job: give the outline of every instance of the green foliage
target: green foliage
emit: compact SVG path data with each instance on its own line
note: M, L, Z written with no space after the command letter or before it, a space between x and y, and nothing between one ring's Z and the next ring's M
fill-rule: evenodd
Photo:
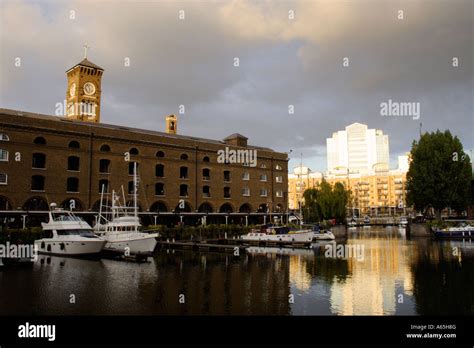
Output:
M304 200L303 211L303 217L306 222L319 222L323 220L335 219L339 222L343 222L345 220L346 212L346 207L349 201L350 195L350 191L345 189L344 185L341 183L337 183L333 186L324 179L317 187L305 190L303 196Z
M456 136L453 137L449 131L442 132L424 133L419 140L413 142L410 156L411 160L410 166L407 176L407 203L419 211L425 211L428 207L433 207L439 219L442 209L449 207L459 212L466 209L470 199L470 184L472 177L470 159L468 155L464 153L462 144Z

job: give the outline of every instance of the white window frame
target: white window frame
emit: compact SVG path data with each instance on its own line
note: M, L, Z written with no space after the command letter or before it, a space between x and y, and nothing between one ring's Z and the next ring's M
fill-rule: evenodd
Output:
M283 176L276 176L276 182L279 183L283 183Z
M281 166L277 164L275 168L277 170L282 170L283 169L282 166Z
M10 141L9 136L7 134L1 133L0 134L0 141Z
M276 191L276 197L280 197L279 198L283 197L283 191Z
M8 174L4 173L0 173L0 181L0 185L8 185ZM6 179L3 181L2 182L1 178L2 178Z
M250 173L248 172L244 172L242 175L242 180L247 181L251 180L250 179Z
M261 189L260 192L260 197L267 197L268 195L268 189ZM264 191L266 193L261 193Z
M250 195L250 189L248 188L242 188L242 196L249 197Z
M6 157L4 158L0 157L0 161L7 162L9 161L9 152L8 150L0 149L0 154L6 154Z
M263 182L267 182L268 178L268 175L266 174L260 174L260 181Z

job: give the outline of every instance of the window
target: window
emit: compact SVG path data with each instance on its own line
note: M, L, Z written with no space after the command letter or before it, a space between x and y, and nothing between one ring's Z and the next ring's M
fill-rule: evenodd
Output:
M244 180L248 181L250 178L250 176L248 172L244 172L242 175L242 180Z
M281 176L276 176L276 182L278 183L282 183L283 181L283 177Z
M138 175L139 164L140 163L134 162L129 162L128 167L128 174L130 175L134 175L135 165L135 163L136 163L136 170Z
M210 197L210 187L208 186L203 186L203 197Z
M134 194L135 192L135 188L134 181L129 181L128 184L128 194Z
M160 164L157 164L155 167L155 176L158 177L164 177L164 165Z
M80 146L79 142L75 141L71 141L68 146L69 148L78 149L80 148Z
M181 160L188 160L188 155L186 154L182 154L180 157Z
M156 157L161 158L165 157L165 155L163 151L159 151L156 153Z
M186 184L182 184L181 186L180 184L180 196L183 197L187 197L188 195L188 186Z
M9 156L9 152L7 150L1 149L0 150L0 161L8 161Z
M250 189L248 188L243 188L242 191L242 195L245 196L250 196Z
M226 182L230 182L231 180L231 175L230 171L224 171L224 181Z
M67 179L67 192L79 192L79 179L77 178L71 177Z
M208 156L206 156L203 158L203 162L210 162L210 160Z
M155 186L155 195L160 196L164 196L165 194L164 188L164 184L162 183L156 183Z
M103 152L110 152L111 150L110 146L106 144L104 144L100 147L100 151Z
M8 136L8 135L0 133L0 141L8 141L10 140Z
M45 178L43 176L39 175L34 175L36 176L32 176L32 184L31 189L34 191L44 191Z
M188 168L183 166L184 167L180 167L180 178L183 179L187 179L188 177Z
M275 169L278 170L282 170L282 166L280 165L276 165Z
M7 174L3 173L0 173L0 185L7 185L8 181L8 177Z
M32 159L32 168L40 169L44 169L45 168L46 160L46 155L41 153L34 153Z
M101 159L99 162L99 172L102 173L109 173L110 167L110 160L106 159Z
M265 174L261 174L260 177L260 181L265 182L267 181L267 175Z
M203 170L202 174L203 176L203 180L210 180L210 169L206 168L204 169Z
M260 192L260 196L263 197L267 197L268 193L268 190L266 189L261 189Z
M231 198L231 192L230 187L224 187L224 198Z
M80 163L80 158L76 156L72 156L68 157L68 170L71 171L79 171Z
M138 149L136 148L132 148L129 150L129 154L132 155L138 155L139 153Z
M104 192L104 193L108 193L109 191L109 181L105 179L103 179L99 181L99 193Z
M34 144L41 145L46 145L46 141L44 137L38 137L34 139Z
M281 191L276 191L276 197L283 197L283 192Z
M264 169L267 168L266 164L264 163L263 162L260 166L260 168Z

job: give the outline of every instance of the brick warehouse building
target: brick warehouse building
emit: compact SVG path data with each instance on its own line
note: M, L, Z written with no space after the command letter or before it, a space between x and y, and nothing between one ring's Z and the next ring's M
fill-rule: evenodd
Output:
M229 222L242 223L242 217L251 216L256 223L256 217L272 212L284 215L287 209L288 173L287 167L288 157L286 153L279 153L267 148L247 145L247 138L239 134L234 134L220 141L181 135L177 134L177 118L173 115L166 117L166 133L99 123L99 115L93 118L78 115L68 106L68 117L51 116L4 109L0 109L0 215L9 216L32 215L47 211L50 203L54 202L65 208L69 208L72 199L79 214L92 215L99 210L101 188L105 187L109 197L111 191L124 187L126 197L131 203L133 195L133 162L137 163L140 182L138 194L139 206L143 216L158 216L158 223L175 222L179 215L199 217L206 213L210 219L206 222L223 222L223 214L231 218ZM92 91L100 93L100 78L104 70L85 60L68 71L68 77L75 80L68 85L68 99L84 99ZM231 150L257 150L257 163L255 167L240 163L218 163L218 151L227 148ZM81 84L86 85L90 73L97 88L89 88L89 93L72 92L72 88L81 91ZM129 162L125 160L125 152L130 154ZM94 102L100 103L100 94ZM93 70L100 69L100 75ZM70 73L76 69L78 74Z

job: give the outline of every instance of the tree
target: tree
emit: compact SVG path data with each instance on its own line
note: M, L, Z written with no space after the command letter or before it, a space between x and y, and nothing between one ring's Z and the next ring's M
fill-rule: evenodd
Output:
M414 206L415 210L424 211L432 206L439 220L441 217L441 211L448 207L460 212L466 209L470 199L470 182L472 178L470 159L468 155L464 153L462 144L456 136L453 137L449 131L441 132L437 130L436 132L423 134L418 141L413 141L410 156L411 160L409 170L407 174L407 203Z
M323 179L323 180L316 188L306 189L303 195L304 200L303 211L304 220L310 222L318 222L322 220L332 219L334 218L338 221L344 221L346 213L346 208L350 195L350 191L346 190L342 183L337 183L333 186Z

